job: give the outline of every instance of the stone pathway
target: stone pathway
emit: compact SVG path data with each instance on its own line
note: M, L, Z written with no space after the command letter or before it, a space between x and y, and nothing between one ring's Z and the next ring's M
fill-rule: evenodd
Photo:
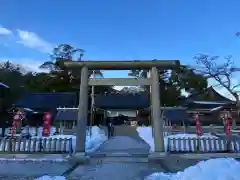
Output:
M80 166L73 171L68 177L69 180L88 180L92 179L97 180L104 180L108 179L121 180L142 180L147 176L152 173L156 172L165 171L159 165L146 162L131 162L131 160L127 162L122 162L117 159L113 159L108 161L106 159L102 161L101 162L100 158L98 162L95 161L88 165Z
M147 157L138 158L140 157L117 158L111 157L109 158L92 158L88 164L84 164L80 165L70 173L65 175L68 180L104 180L108 179L121 180L144 180L145 177L155 172L173 172L182 171L186 168L190 166L194 165L200 160L194 159L191 160L173 157L170 157L166 159L162 159L155 162L149 162ZM14 162L6 163L0 162L0 179L9 180L32 180L37 177L45 175L54 176L58 176L62 175L69 169L73 166L67 163L27 162L19 162L21 163Z
M67 162L43 162L37 161L39 162L29 161L21 161L15 160L17 161L0 161L0 179L3 180L28 180L26 179L32 180L36 178L36 177L40 177L44 175L57 176L61 175L63 173L73 166Z
M99 146L99 147L96 151L97 153L101 152L102 153L117 152L136 153L141 153L148 154L150 149L150 146L143 140L139 137L120 136L114 136L116 137L112 137Z
M73 171L68 177L69 180L87 180L91 179L98 180L112 179L117 180L144 180L145 177L155 172L173 172L182 171L186 168L194 165L200 161L196 160L180 159L176 158L162 159L157 161L148 161L148 158L135 158L131 157L127 158L112 158L98 158L92 159L90 164L80 166Z

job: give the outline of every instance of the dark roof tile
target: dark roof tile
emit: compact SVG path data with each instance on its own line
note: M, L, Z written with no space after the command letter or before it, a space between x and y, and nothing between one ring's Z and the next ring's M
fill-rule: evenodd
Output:
M20 100L14 105L17 107L23 107L33 109L55 109L59 107L76 107L77 105L77 94L75 93L66 92L62 93L31 93L27 94Z
M139 93L141 94L115 94L101 95L97 95L95 98L95 106L99 108L106 109L141 109L149 107L149 98L148 94L144 93Z

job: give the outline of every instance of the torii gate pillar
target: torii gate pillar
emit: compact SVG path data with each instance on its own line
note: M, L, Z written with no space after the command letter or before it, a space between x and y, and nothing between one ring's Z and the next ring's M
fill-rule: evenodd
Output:
M164 152L164 147L163 128L163 120L161 116L160 107L160 95L159 80L159 76L158 71L156 67L152 67L151 72L151 78L152 82L151 89L151 116L153 132L153 135L155 147L155 152Z
M85 152L86 131L87 127L88 109L88 68L85 66L84 65L81 69L81 79L79 97L79 102L78 113L78 117L76 133L76 152Z

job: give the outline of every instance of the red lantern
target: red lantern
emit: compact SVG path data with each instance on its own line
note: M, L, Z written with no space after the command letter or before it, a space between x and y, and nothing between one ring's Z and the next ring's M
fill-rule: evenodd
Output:
M45 112L47 113L44 113L43 121L44 120L43 126L43 130L42 135L46 137L49 136L50 136L50 132L51 126L52 116L50 112Z
M197 136L202 136L203 134L201 130L201 125L199 116L197 113L196 118L196 132Z

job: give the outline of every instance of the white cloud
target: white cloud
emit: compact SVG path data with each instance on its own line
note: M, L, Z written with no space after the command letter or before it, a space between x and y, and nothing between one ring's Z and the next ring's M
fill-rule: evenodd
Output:
M38 35L36 33L23 30L18 29L17 32L18 37L20 40L16 42L24 45L25 46L34 49L36 49L42 52L46 53L50 53L52 51L53 47L53 45L47 41L42 38Z
M11 35L12 33L12 31L8 29L3 27L0 25L0 37L2 35L6 36L4 35Z
M21 59L17 62L15 63L18 64L22 67L27 71L39 72L43 72L44 70L39 68L40 65L43 64L42 61L35 60L31 59L27 59L28 58L24 59Z
M6 37L10 36L12 38L8 39L10 38L5 39L1 38L1 44L6 47L6 44L11 43L13 40L15 44L16 43L24 45L26 47L30 48L35 49L44 53L50 53L54 47L53 44L47 41L38 35L37 33L28 31L26 30L16 29L16 32L14 32L0 25L0 37Z

